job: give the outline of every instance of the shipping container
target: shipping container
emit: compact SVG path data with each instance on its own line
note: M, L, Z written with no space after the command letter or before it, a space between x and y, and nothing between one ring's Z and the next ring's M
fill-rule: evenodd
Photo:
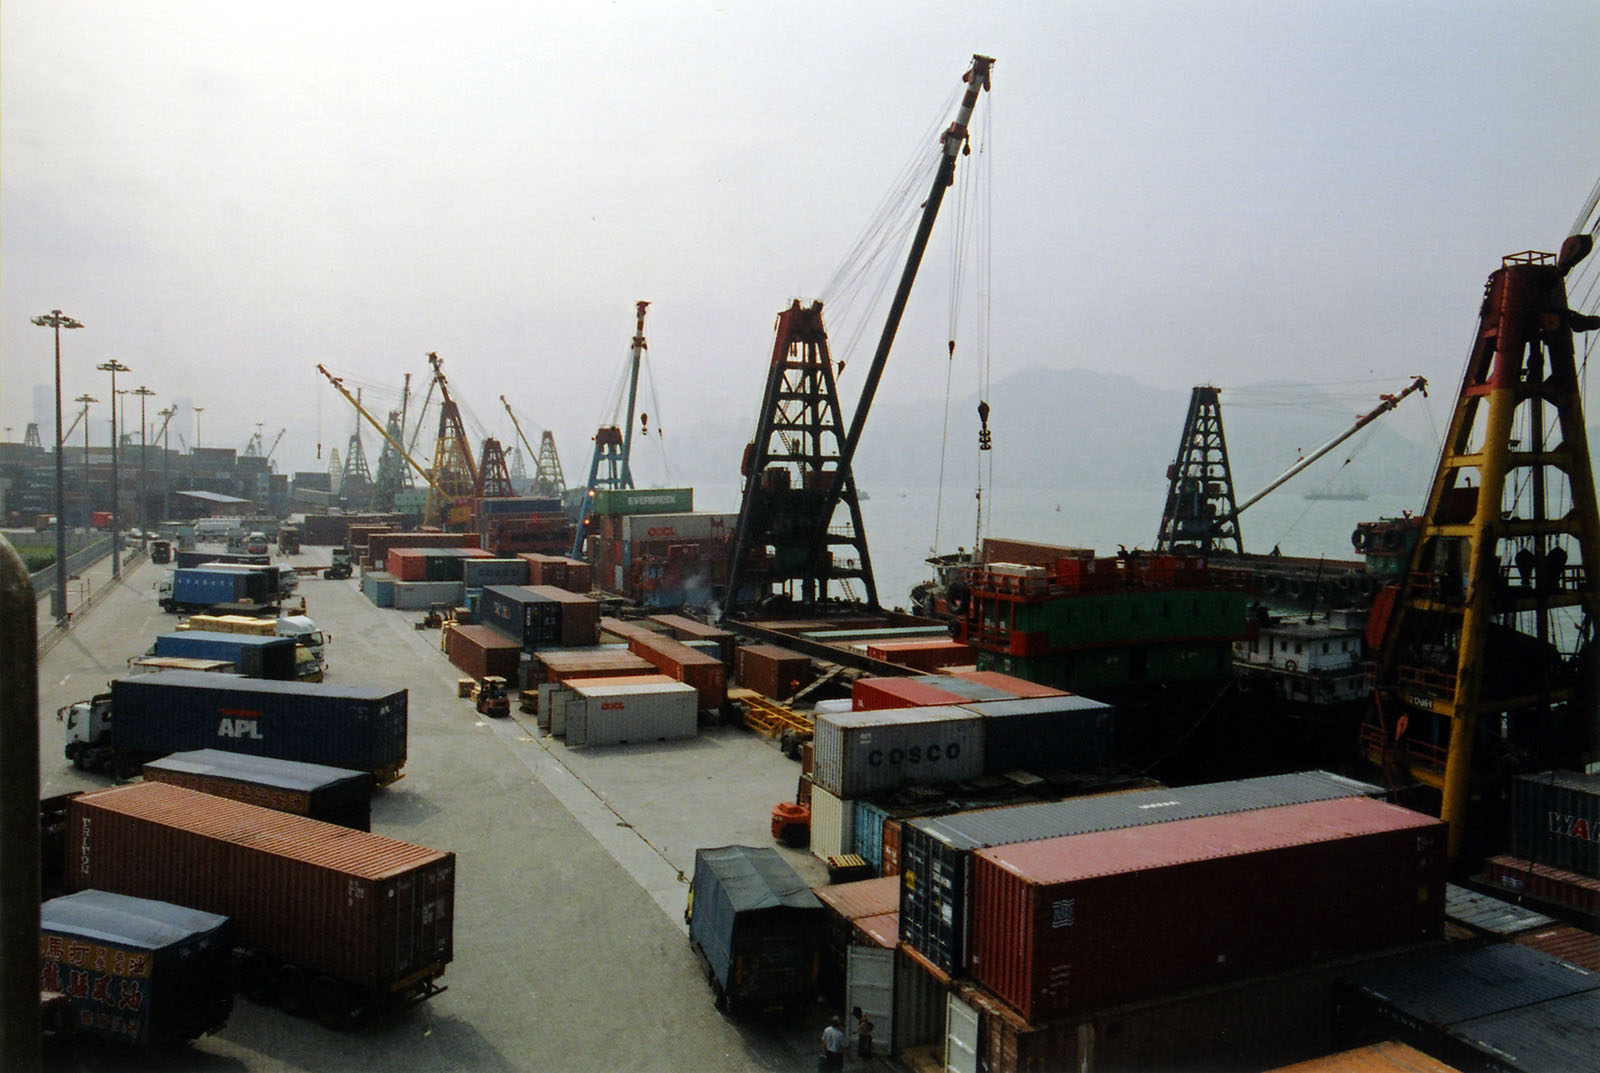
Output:
M974 979L1032 1023L1115 1002L1270 973L1295 965L1437 939L1442 933L1446 860L1444 822L1382 802L1354 797L989 848L974 853L970 968ZM1174 912L1173 891L1183 891L1183 912Z
M693 488L658 488L654 489L596 489L592 491L589 510L591 517L614 515L666 514L689 512L693 510Z
M682 615L672 614L652 615L649 621L667 628L676 641L712 641L717 645L719 656L725 666L731 669L735 665L736 637L729 631Z
M627 515L621 517L621 540L637 547L642 544L676 544L730 538L737 523L738 513L675 512Z
M517 641L526 649L547 645L589 646L596 643L598 635L599 605L587 597L550 586L486 586L480 598L479 613L482 621Z
M898 901L897 883L891 877L830 884L812 888L823 908L819 930L820 961L818 975L819 989L830 1008L847 1008L846 991L850 946L862 940L856 933L856 922L864 918L880 918L886 914L893 914ZM895 945L891 935L890 946Z
M1600 775L1549 771L1517 777L1514 784L1512 853L1543 864L1593 877L1600 877Z
M1325 772L1314 771L1192 786L1102 794L905 821L900 830L899 868L902 875L901 938L944 972L958 975L967 969L972 887L971 854L979 849L1095 832L1355 796L1379 797L1383 789Z
M690 686L675 681L651 683L628 677L621 682L592 679L575 680L567 686L578 699L576 704L569 702L566 714L566 741L569 746L596 746L694 738L698 730L698 705L696 691Z
M202 611L215 606L227 604L266 604L272 597L269 576L257 571L230 569L224 566L212 564L190 568L177 568L172 573L171 591L160 598L161 607L168 612L185 611Z
M1570 925L1553 923L1524 932L1514 938L1515 943L1558 958L1593 973L1600 974L1600 935Z
M561 682L585 678L657 674L654 665L629 651L626 645L613 644L554 648L535 648L531 654L537 665L535 673L544 681Z
M717 1006L731 1015L781 1009L805 1010L812 1006L822 905L774 848L737 846L697 849L689 903L689 936L691 947L705 963Z
M248 677L284 681L296 678L296 645L292 638L199 630L185 630L157 636L154 647L156 657L228 660L237 672Z
M1461 1070L1524 1073L1593 1069L1600 1046L1600 975L1516 943L1466 948L1455 946L1440 956L1412 960L1351 975L1338 996L1339 1038L1344 1047L1395 1038Z
M45 901L40 908L40 989L69 995L73 1032L130 1044L177 1045L221 1029L231 1012L233 999L231 926L228 917L161 901L96 890L89 890Z
M382 608L394 608L394 596L396 580L393 575L382 571L368 571L362 575L360 585L362 593L376 606Z
M897 664L917 671L934 671L948 666L973 663L974 651L969 645L950 638L932 638L928 639L885 641L866 645L866 654L869 658Z
M479 682L489 676L499 676L510 682L516 682L522 651L517 643L496 630L483 625L456 625L443 632L449 661Z
M462 604L464 597L464 587L460 582L442 581L395 581L394 586L393 606L397 610L429 610L436 604L452 607Z
M697 689L701 708L714 711L719 709L726 698L725 668L719 659L693 649L668 637L646 631L630 635L629 643L630 651L648 661L662 672Z
M408 692L292 681L267 681L195 672L169 671L113 681L111 695L115 743L119 754L138 762L179 751L207 748L348 768L372 773L382 785L396 778L406 759Z
M812 782L810 786L810 853L823 860L854 853L854 835L855 801L843 800L823 787Z
M1060 696L1070 695L1067 691L996 671L988 670L946 668L944 673L956 677L967 679L999 689L1017 698Z
M1487 881L1503 890L1552 906L1558 906L1577 910L1592 917L1600 917L1600 879L1511 855L1498 855L1484 860L1484 874Z
M802 687L811 683L815 673L811 660L802 654L777 646L764 644L738 647L737 652L737 677L740 685L764 696L785 701Z
M426 562L427 550L420 548L394 547L386 552L383 560L384 570L403 582L419 582L428 580Z
M857 711L866 711L923 706L946 706L959 704L971 699L955 692L938 688L924 680L924 676L911 677L866 677L857 679L852 686L852 702Z
M907 785L936 783L976 777L984 772L983 745L983 720L972 712L952 705L822 714L816 716L813 739L815 754L814 782L841 798L855 798Z
M455 855L161 783L137 783L79 795L68 802L67 883L73 890L91 888L174 902L232 918L235 942L254 953L241 969L241 988L247 995L273 985L286 1007L309 1007L329 1024L343 1024L363 1005L429 997L439 989L435 981L453 957Z
M507 558L473 558L463 560L461 564L463 585L468 589L479 589L491 585L526 585L529 581L528 564L522 557Z
M370 801L375 782L371 774L357 770L207 749L175 753L146 763L143 768L145 781L161 782L362 831L370 831Z
M369 534L366 554L376 568L382 569L389 551L394 548L426 548L479 547L481 538L475 533L405 532L387 531Z
M1016 770L1049 771L1093 771L1110 763L1113 758L1114 711L1108 704L1078 696L1058 696L982 702L962 705L983 719L985 765L987 772L996 774Z

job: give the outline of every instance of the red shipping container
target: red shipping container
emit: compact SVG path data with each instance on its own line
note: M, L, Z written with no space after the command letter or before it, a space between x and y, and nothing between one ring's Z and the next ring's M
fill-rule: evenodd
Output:
M897 876L900 872L900 859L902 820L888 817L883 823L880 874L884 876Z
M1053 566L1062 559L1073 559L1094 558L1093 549L1080 548L1003 538L985 538L983 544L983 562L988 563L1011 563L1031 565Z
M397 580L408 581L426 581L427 550L417 548L400 548L396 547L386 551L384 556L385 572L392 574Z
M521 652L520 645L490 627L475 625L456 625L446 631L446 648L450 662L480 682L488 675L500 676L513 685L517 684Z
M973 650L969 645L947 638L880 642L867 647L867 657L921 671L933 671L952 666L971 663L974 657Z
M89 888L170 902L232 917L237 943L379 993L406 993L441 973L453 956L454 854L158 782L130 784L75 796L68 805L66 882L74 891Z
M958 677L1007 692L1018 698L1028 698L1072 695L1067 691L1051 687L999 672L947 667L943 673Z
M648 661L673 679L695 687L699 694L698 704L702 710L718 710L726 698L725 670L720 660L667 637L643 631L644 636L634 635L629 638L630 651Z
M956 705L968 703L970 699L908 677L858 678L852 687L852 708L857 711L869 711L910 707Z
M813 670L810 660L804 655L773 645L755 645L737 649L737 677L740 684L764 696L779 700L786 699L812 680Z
M1032 1023L1116 1002L1261 975L1296 965L1435 939L1442 935L1446 862L1444 822L1368 798L1349 798L1007 845L974 852L971 975Z
M826 908L843 920L850 921L892 912L899 913L899 881L891 877L870 879L812 887L813 892Z
M1501 855L1485 860L1485 877L1489 882L1506 890L1528 895L1542 901L1575 909L1589 915L1600 915L1600 879L1583 875L1509 855Z

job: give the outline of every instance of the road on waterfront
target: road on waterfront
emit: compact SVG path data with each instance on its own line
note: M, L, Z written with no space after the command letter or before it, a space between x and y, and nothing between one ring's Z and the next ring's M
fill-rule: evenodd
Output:
M329 682L409 689L409 757L404 777L373 799L373 831L457 854L455 957L443 979L448 991L417 1007L343 1033L239 998L227 1027L180 1052L142 1057L92 1047L52 1058L52 1069L144 1068L205 1071L376 1070L388 1071L813 1070L823 1010L800 1023L750 1026L728 1021L714 1010L705 976L687 943L683 915L695 847L736 843L772 845L767 823L772 803L793 798L798 768L769 742L738 729L710 727L693 741L569 751L557 740L539 737L531 716L486 721L456 695L457 672L439 651L439 631L414 629L417 613L376 609L360 595L356 580L301 582L309 613L331 637ZM177 620L157 607L153 587L166 568L139 562L114 586L105 562L93 605L42 658L39 672L42 792L47 795L108 786L109 777L77 772L65 758L57 708L94 694ZM816 859L784 850L809 883L826 877ZM320 548L289 561L312 563Z

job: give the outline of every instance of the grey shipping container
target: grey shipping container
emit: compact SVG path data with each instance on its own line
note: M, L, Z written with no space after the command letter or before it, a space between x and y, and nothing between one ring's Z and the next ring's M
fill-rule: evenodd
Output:
M46 901L40 908L40 989L68 994L76 1033L136 1044L178 1044L222 1028L233 1006L231 924L226 916L154 900L95 890L87 890Z
M397 581L393 575L382 571L368 571L361 576L361 590L375 606L382 608L394 608L394 588Z
M396 778L406 759L408 691L287 681L276 682L189 671L168 671L115 680L112 684L113 735L118 755L140 761L175 752L207 747L370 772L383 784Z
M469 558L461 561L463 583L470 589L477 589L490 585L525 585L529 576L529 563L522 558Z
M1442 934L1446 860L1444 822L1382 801L1351 797L981 849L974 854L970 969L974 979L1032 1023L1116 1003L1264 975L1307 963L1438 940ZM1181 892L1182 911L1175 911L1174 892Z
M393 607L398 610L428 610L435 604L445 604L453 607L461 605L465 588L460 581L395 581Z
M144 764L145 780L163 782L364 831L370 830L370 802L375 783L371 774L355 770L203 748L174 754Z
M66 881L74 889L92 888L169 901L231 917L236 942L254 954L241 968L241 987L247 994L276 985L280 1000L293 1007L309 1000L321 1020L338 1025L363 1006L428 997L453 954L455 855L161 783L136 783L75 796L68 803Z
M568 703L566 715L566 741L569 746L598 746L624 743L694 738L698 729L698 694L694 687L679 682L611 683L600 685L580 679L566 684L578 700Z
M945 972L957 975L967 967L971 905L971 854L978 849L1057 837L1353 796L1382 797L1382 788L1320 771L1314 771L1176 788L1166 788L1076 798L905 821L900 831L901 939Z
M1515 782L1513 805L1513 854L1533 861L1586 876L1600 878L1600 775L1553 771L1520 776Z
M1353 974L1339 990L1337 1030L1341 1047L1396 1038L1460 1070L1538 1073L1554 1070L1594 1069L1600 1049L1600 976L1550 955L1515 944L1503 943L1474 947Z
M1105 703L1076 695L990 701L960 705L984 718L984 762L987 773L1000 774L1016 770L1045 771L1094 771L1111 761L1113 749L1114 709ZM938 688L949 688L945 683L962 681L953 678L941 681Z
M697 849L690 895L689 941L706 966L718 1007L732 1015L784 1008L805 1009L811 1006L823 906L774 848L732 845Z
M813 782L839 797L849 799L902 786L975 778L984 772L982 719L972 712L957 706L929 706L925 707L854 712L817 713L814 728Z

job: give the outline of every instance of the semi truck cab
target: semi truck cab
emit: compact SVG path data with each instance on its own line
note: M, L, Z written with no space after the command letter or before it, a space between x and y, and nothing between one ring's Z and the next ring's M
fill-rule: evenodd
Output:
M96 695L91 700L75 702L58 710L58 720L65 721L65 755L80 771L100 767L110 756L112 747L111 734L112 719L111 706L112 696L109 692Z

